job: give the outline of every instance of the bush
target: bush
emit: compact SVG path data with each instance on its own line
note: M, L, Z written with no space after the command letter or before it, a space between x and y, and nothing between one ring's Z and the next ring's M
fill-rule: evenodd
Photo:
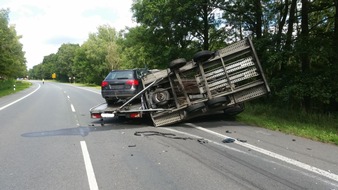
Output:
M1 80L0 78L0 90L7 90L13 88L14 83L15 85L15 80L12 79L8 80Z

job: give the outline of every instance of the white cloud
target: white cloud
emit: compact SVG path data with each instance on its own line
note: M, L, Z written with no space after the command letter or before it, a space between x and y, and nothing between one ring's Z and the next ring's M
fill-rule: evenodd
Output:
M27 67L32 68L33 66L42 62L44 56L57 52L62 43L77 43L81 44L88 38L88 34L96 32L98 26L107 24L118 30L124 29L127 26L133 26L131 9L132 0L47 0L11 0L4 3L1 8L10 8L10 23L15 25L18 34L24 37L20 40L24 47L26 53Z

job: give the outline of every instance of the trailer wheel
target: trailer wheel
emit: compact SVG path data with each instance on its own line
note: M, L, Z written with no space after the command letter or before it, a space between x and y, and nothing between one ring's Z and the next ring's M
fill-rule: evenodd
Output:
M224 97L218 97L207 101L206 103L208 107L216 107L226 103L227 104L231 101L226 97L222 96Z
M176 59L170 62L168 66L171 70L177 69L185 65L186 63L186 59L182 58L178 58L180 59Z
M186 108L187 113L191 113L196 112L203 109L205 106L205 104L201 102L199 103L198 103L191 105L190 106Z
M239 104L232 105L228 107L223 110L225 115L228 116L232 116L232 117L237 115L244 111L245 107L244 103L237 103Z
M204 51L197 52L193 57L194 62L202 62L206 61L215 55L215 52L206 50L202 50Z
M170 96L169 92L165 89L161 88L156 89L153 93L152 91L151 94L152 101L154 104L162 106L163 105L167 104L170 97Z

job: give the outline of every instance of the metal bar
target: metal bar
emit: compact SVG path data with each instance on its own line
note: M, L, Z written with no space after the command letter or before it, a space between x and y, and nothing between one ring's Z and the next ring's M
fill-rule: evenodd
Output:
M158 82L164 79L165 78L159 78L161 79L157 79L150 84L134 96L131 98L116 110L119 111L125 106L130 103L130 102L136 98L145 91Z
M169 81L172 91L175 102L177 108L179 108L179 105L177 95L174 89L174 85L173 84L174 82L170 76L169 74L168 77Z
M231 83L227 70L224 62L223 57L220 56L221 61L224 71L227 81L227 82L230 87L231 91L235 90L234 89Z
M258 67L263 80L265 84L265 86L267 90L267 92L270 92L270 88L269 87L266 79L262 68L259 60L255 49L252 42L251 38L249 36L248 40L254 55L255 61L256 59L257 65Z
M209 89L207 79L206 81L204 70L202 66L202 63L198 63L199 69L203 78L205 88L207 93L208 99L212 99L212 97L211 93Z
M180 84L181 87L183 91L183 93L186 99L188 105L191 105L191 103L186 91L185 90L185 89L180 76L178 72L178 70L175 70L174 72L179 84Z
M165 109L159 108L161 109L157 108L155 109L151 108L149 109L139 110L135 109L137 110L124 110L119 112L122 113L126 113L141 112L147 112L162 111L170 111L170 109Z
M221 56L221 57L225 57L229 55L234 54L241 51L245 50L249 48L249 45L248 47L245 40L240 40L242 41L239 41L224 48L219 50L219 52Z

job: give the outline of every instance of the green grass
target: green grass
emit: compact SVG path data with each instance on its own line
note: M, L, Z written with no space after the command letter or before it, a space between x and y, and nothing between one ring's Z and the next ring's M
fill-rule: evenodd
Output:
M31 82L25 81L8 80L4 81L0 81L0 97L6 96L23 90L30 87L33 84L29 83ZM15 86L15 91L14 88L14 84Z
M239 115L238 114L237 120L245 123L254 125L294 135L303 137L322 142L335 144L338 145L338 119L337 115L312 114L306 113L299 111L289 110L278 108L271 106L259 104L248 104L245 111Z

